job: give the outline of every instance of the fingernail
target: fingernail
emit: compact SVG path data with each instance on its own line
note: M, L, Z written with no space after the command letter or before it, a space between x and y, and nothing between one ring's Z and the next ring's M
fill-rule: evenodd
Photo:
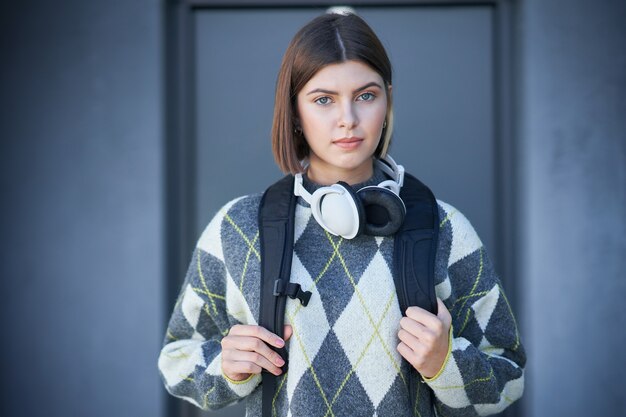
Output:
M283 339L277 338L275 342L275 345L279 347L283 347L285 343Z
M278 357L275 362L277 366L281 366L282 367L285 363L285 361L281 358L283 357Z

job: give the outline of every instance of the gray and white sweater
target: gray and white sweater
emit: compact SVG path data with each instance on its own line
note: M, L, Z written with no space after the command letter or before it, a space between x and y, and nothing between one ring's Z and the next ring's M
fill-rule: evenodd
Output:
M293 335L288 342L289 370L278 378L278 387L272 408L275 416L395 416L473 416L497 413L519 398L523 393L525 355L513 314L481 241L467 219L455 208L439 200L440 228L435 274L437 296L443 300L452 315L450 351L440 374L413 385L417 392L417 403L409 405L410 365L397 352L399 323L402 317L391 272L393 263L393 237L362 236L348 240L328 234L316 222L307 203L300 199L296 210L294 247L291 280L313 294L308 306L302 307L299 301L288 299L285 322L293 326ZM230 381L221 372L221 340L235 324L259 324L260 254L257 215L261 194L240 197L227 203L211 221L199 239L179 297L170 320L158 366L168 392L205 409L217 409L246 398L246 416L261 416L261 376L256 374L241 382ZM381 182L383 174L377 171L372 179L354 188ZM311 193L316 186L305 180L305 186Z

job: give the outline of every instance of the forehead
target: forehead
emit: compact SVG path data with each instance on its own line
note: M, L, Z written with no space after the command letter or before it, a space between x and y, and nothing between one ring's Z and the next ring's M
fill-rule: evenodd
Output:
M319 70L307 83L303 89L304 91L308 87L317 88L322 87L331 88L329 87L338 88L344 86L348 88L363 85L369 82L376 82L383 86L383 79L378 73L365 63L358 61L352 60L328 65Z

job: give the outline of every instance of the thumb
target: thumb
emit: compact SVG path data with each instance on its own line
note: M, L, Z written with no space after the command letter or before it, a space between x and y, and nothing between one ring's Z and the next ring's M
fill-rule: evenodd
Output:
M449 311L442 300L439 298L437 298L438 306L438 311L437 315L440 320L447 325L451 325L451 315Z
M291 325L285 325L284 328L284 340L287 341L289 340L293 333L293 329Z

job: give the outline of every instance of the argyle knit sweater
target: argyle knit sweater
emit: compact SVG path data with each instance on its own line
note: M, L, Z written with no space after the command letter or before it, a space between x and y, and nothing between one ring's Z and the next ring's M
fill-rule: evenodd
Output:
M501 411L521 396L523 391L525 355L512 311L491 263L479 238L467 219L455 208L439 200L440 229L435 272L437 296L442 299L452 316L449 353L440 372L431 379L421 378L396 350L401 313L392 276L394 237L360 236L349 241L327 233L316 222L307 203L300 199L296 208L294 245L291 279L313 294L307 307L303 307L298 300L287 299L285 322L293 327L293 335L288 342L289 370L279 377L272 407L274 416L340 417L347 416L472 416L493 414ZM172 313L158 365L167 391L204 409L216 409L246 399L246 416L261 416L261 376L256 374L239 383L226 378L221 371L221 340L235 324L259 324L260 260L258 213L261 194L236 199L226 204L210 222L197 243L180 295ZM384 179L382 172L376 171L370 180L354 187L376 184ZM305 179L304 186L312 193L317 186ZM416 391L416 402L410 405L410 387Z

